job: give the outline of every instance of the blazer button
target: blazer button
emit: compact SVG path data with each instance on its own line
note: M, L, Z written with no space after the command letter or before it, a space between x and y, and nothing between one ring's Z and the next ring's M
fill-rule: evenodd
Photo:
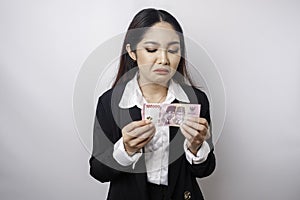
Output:
M188 200L191 199L191 193L189 191L185 191L184 194L184 200Z

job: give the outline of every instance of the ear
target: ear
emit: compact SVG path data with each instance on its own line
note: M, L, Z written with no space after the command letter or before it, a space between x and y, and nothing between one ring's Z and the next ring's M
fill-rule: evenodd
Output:
M135 52L132 51L130 44L127 44L126 47L126 49L129 55L132 59L136 61L136 56Z

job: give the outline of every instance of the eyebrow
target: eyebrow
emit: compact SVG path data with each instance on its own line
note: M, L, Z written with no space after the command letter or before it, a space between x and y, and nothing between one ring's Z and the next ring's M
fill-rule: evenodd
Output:
M146 44L153 44L158 45L160 44L154 41L147 41L143 43ZM168 45L179 44L181 43L177 41L171 41L173 42L169 42Z

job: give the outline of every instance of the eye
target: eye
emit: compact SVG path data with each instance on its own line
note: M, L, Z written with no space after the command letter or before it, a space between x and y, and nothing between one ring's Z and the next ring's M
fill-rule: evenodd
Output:
M157 50L158 49L154 49L146 48L147 52L152 53L156 52Z
M173 49L169 49L168 52L173 54L178 53L179 49L178 47L177 49L171 50Z

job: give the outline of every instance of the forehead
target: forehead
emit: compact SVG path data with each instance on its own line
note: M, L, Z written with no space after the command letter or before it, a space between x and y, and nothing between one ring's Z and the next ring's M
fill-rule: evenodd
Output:
M166 22L159 22L148 29L144 35L144 36L141 42L152 41L154 41L160 44L167 44L175 41L180 42L180 40L178 34L182 34L177 32L176 32L170 24Z

